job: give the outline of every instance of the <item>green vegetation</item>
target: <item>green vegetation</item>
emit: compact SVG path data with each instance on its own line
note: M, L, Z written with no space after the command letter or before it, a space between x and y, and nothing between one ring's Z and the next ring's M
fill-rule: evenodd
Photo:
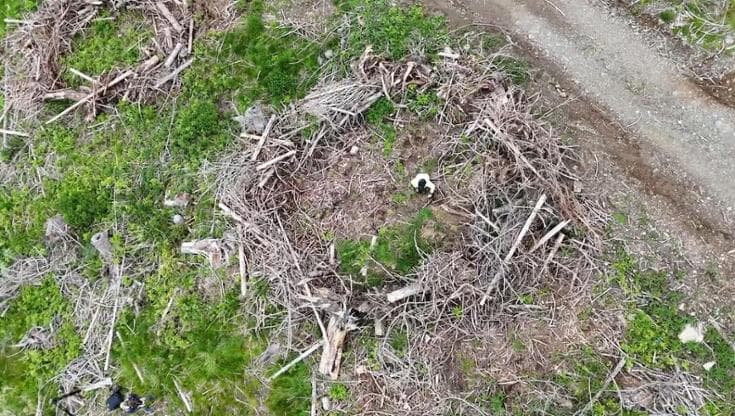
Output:
M371 240L346 240L338 241L336 246L340 261L340 268L342 272L350 275L357 281L361 281L371 287L382 285L385 277L380 267L370 267L374 261L391 271L404 275L410 273L421 261L422 253L429 253L433 250L432 242L426 240L422 235L421 231L434 216L429 208L423 208L409 223L381 228L375 246L371 248ZM361 273L362 268L367 266L368 272L367 277L363 277Z
M708 405L716 410L715 414L731 414L735 409L732 404L735 399L735 354L729 344L715 328L709 328L705 334L705 340L703 344L692 343L682 344L677 336L686 324L695 324L697 320L677 309L683 295L668 288L671 277L667 272L641 271L634 259L621 248L617 253L613 265L614 274L612 278L632 301L628 306L629 312L628 330L621 348L629 357L629 365L636 362L648 367L666 370L680 368L702 376L707 387L720 394L723 400ZM710 361L716 361L715 367L709 371L704 371L701 365Z
M72 47L72 52L63 59L62 66L67 69L72 68L92 77L97 77L106 73L115 68L123 68L131 66L139 62L140 58L140 50L144 42L151 38L151 34L141 24L135 24L143 19L137 14L129 14L122 14L114 18L105 15L93 22L90 28L77 36L74 40ZM64 79L70 86L78 86L83 84L82 80L72 73L64 72Z
M20 19L24 14L35 10L38 4L38 0L3 0L2 4L0 4L0 39L4 38L7 30L8 30L5 19Z
M350 397L350 393L349 389L346 385L342 384L334 384L329 387L328 395L332 400L337 401L346 402Z
M530 79L529 66L527 62L519 59L508 56L498 56L493 59L492 64L499 70L506 73L514 84L521 85L525 85Z
M421 6L397 7L391 6L389 0L338 0L336 3L341 11L361 16L360 20L349 33L348 41L347 56L352 57L360 56L368 45L372 45L375 52L383 54L392 59L398 60L414 52L421 52L430 56L436 53L446 45L449 39L444 18L427 16Z
M731 45L726 44L726 37L735 35L735 2L729 2L729 7L722 11L716 2L712 2L705 0L692 0L688 1L674 0L666 0L670 7L660 12L658 16L662 22L672 26L673 33L690 43L702 46L706 49L717 50L723 49L730 52L735 51ZM639 13L654 0L642 0L633 7L634 12Z
M38 391L45 390L55 394L54 385L46 385L47 381L59 372L80 353L81 340L71 320L71 306L64 297L54 279L49 276L37 286L24 287L6 315L0 318L0 366L3 376L0 382L0 408L19 414L31 414L35 412ZM61 326L57 330L51 349L30 349L19 355L15 348L10 346L21 340L28 330L37 326L49 329L54 318L58 318Z
M407 96L407 104L408 108L419 116L423 120L433 120L438 116L442 108L443 103L434 90L430 90L423 92L417 90L416 86L412 84L409 86Z

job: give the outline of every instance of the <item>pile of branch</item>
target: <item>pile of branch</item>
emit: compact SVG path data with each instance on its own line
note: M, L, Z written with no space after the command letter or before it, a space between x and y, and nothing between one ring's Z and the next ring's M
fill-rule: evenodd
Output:
M625 388L620 390L621 402L626 409L637 410L642 410L650 414L662 415L667 414L687 414L694 415L699 414L701 409L706 403L711 402L711 393L704 388L700 379L693 375L678 369L672 372L663 372L641 367L635 367L628 372L627 376L637 379L634 387Z
M73 0L53 0L42 3L38 10L17 25L8 36L3 55L6 59L5 72L5 87L6 107L10 113L4 119L3 131L10 132L23 120L38 118L43 101L69 100L74 103L58 114L45 121L50 124L83 107L88 119L92 119L100 109L121 99L137 102L147 102L164 92L177 88L180 82L180 76L193 62L193 43L198 36L210 29L230 25L236 15L231 8L200 14L206 18L195 26L194 15L210 6L192 6L189 2L132 0L124 2L119 8L115 5L106 6L103 2L85 2ZM117 18L123 10L138 10L146 17L146 26L155 28L154 37L140 45L129 45L141 51L141 61L127 68L117 68L102 74L86 74L74 68L62 68L62 57L72 51L72 40L95 20L105 8L111 8L112 18ZM86 84L74 90L64 83L62 74L65 69Z

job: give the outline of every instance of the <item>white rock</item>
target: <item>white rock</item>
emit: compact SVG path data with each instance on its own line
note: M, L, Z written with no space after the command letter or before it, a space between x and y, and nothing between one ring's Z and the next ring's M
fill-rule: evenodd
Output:
M321 398L321 401L323 410L327 411L331 410L331 403L329 397L325 396Z
M184 223L184 218L183 216L179 214L175 214L172 218L172 222L177 225L180 225Z
M715 361L711 361L703 364L703 368L707 371L709 371L713 368L716 363Z
M704 340L703 326L702 323L698 323L696 326L689 324L687 324L678 336L681 342L684 343L691 342L702 343Z
M330 49L329 49L324 52L324 57L327 59L332 59L330 58L334 57L334 52Z
M359 151L359 147L357 146L352 146L349 152L351 156L352 155L356 155Z

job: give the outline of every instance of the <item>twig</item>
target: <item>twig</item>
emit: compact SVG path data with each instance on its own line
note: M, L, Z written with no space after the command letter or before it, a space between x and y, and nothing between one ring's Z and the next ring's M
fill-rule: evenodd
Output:
M540 239L533 247L529 252L529 253L533 252L546 243L550 239L564 228L570 223L570 220L566 220L555 227Z
M269 133L276 119L275 113L270 118L267 124L253 153L250 160L254 161L257 160L258 156L264 145L267 139Z
M240 279L241 299L245 299L247 295L247 267L244 249L244 246L241 244L239 244L238 249L239 267Z
M69 71L73 74L89 82L94 85L98 83L99 81L91 77L74 68L69 68Z
M302 361L323 345L325 341L321 340L313 345L293 360L287 364L271 376L269 378L270 382L276 378L286 372L291 368L297 364Z
M23 137L27 138L31 136L29 134L17 131L9 130L4 129L0 128L0 134L7 135L22 137Z
M296 150L292 150L288 152L269 161L265 162L261 164L256 167L256 171L261 171L266 169L271 166L291 157L295 155L297 152Z
M153 88L155 89L159 88L163 85L172 80L178 75L192 64L195 60L195 58L190 58L171 73L161 79L155 84Z
M543 206L547 198L546 194L542 194L531 213L511 248L503 260L504 263L508 263L518 248L521 242L529 230L538 213Z
M165 319L168 314L169 313L175 299L175 298L178 294L179 288L176 288L170 298L162 314L160 320L159 318L158 328L155 335L159 336L162 330Z
M609 374L597 392L587 404L581 409L575 413L575 416L586 414L599 399L604 392L612 381L619 373L622 369L625 364L626 358L624 355L620 360L616 366Z
M187 410L188 413L191 413L193 411L192 407L192 403L191 403L189 398L185 392L184 392L176 378L173 379L174 383L178 393Z
M95 98L97 95L102 93L106 90L118 84L130 76L134 74L133 71L127 71L122 74L106 85L83 98L46 122L46 124L51 124L87 102L88 101Z

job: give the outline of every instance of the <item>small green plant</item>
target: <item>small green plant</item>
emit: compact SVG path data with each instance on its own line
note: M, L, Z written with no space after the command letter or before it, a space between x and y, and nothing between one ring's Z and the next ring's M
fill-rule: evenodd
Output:
M328 396L335 401L344 402L348 400L350 396L349 388L343 384L332 384L328 392Z
M364 240L346 240L338 241L336 247L340 260L340 270L344 273L351 275L355 280L364 282L371 286L381 285L383 281L383 274L380 268L370 267L370 261L374 260L384 267L401 275L405 275L411 272L421 261L422 252L428 253L433 250L432 243L424 239L421 235L421 231L433 217L431 210L424 208L409 223L400 225L385 227L380 230L375 245L371 248L371 242ZM367 268L368 274L367 279L363 277L362 272L363 268Z
M498 69L508 75L513 83L519 85L525 85L530 79L529 64L522 60L508 56L496 56L491 63Z
M667 9L659 13L659 15L660 19L665 23L671 23L676 19L677 15L678 14L676 10L672 9Z
M435 91L431 90L423 92L417 90L414 85L408 87L407 100L407 104L408 108L419 116L422 120L431 120L436 118L439 114L442 108L443 104L442 100L438 97Z
M400 357L404 357L408 352L409 342L408 333L403 330L395 330L390 334L389 343L394 352Z
M366 111L364 116L367 123L372 125L377 126L384 122L386 118L394 114L396 110L395 107L391 101L384 97L381 97Z

